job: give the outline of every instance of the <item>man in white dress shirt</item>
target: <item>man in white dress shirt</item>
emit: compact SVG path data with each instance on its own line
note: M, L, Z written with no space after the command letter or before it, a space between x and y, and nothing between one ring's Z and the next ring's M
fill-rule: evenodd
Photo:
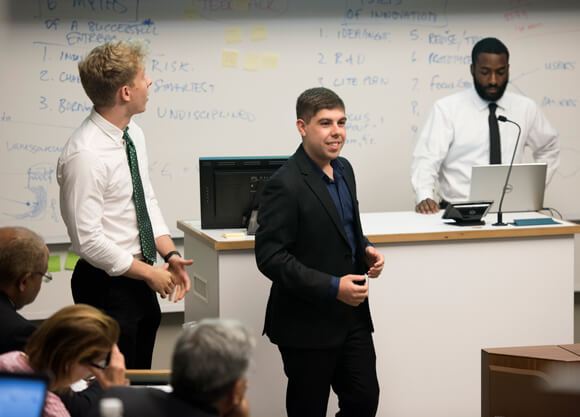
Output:
M58 161L57 177L60 188L60 209L74 250L81 258L74 270L71 285L75 303L86 303L101 309L119 322L122 331L118 345L125 357L127 368L150 368L155 338L161 316L156 294L179 301L190 288L190 280L184 267L194 261L183 259L176 250L158 205L148 174L148 162L143 132L131 117L145 111L151 79L145 74L144 59L145 53L141 44L115 41L94 48L79 65L79 73L83 87L94 105L90 114L69 138ZM157 251L167 262L162 266L153 266ZM135 176L140 177L140 186L134 186ZM142 218L151 224L143 227Z
M421 133L413 155L411 180L416 200L416 211L425 214L436 213L450 202L466 201L469 196L472 166L490 164L490 126L488 122L490 102L496 104L496 116L502 115L520 125L522 130L514 164L522 161L525 147L529 147L536 162L546 162L548 166L548 182L553 175L559 163L559 145L556 132L535 102L521 95L505 91L509 78L509 52L503 43L495 38L486 38L479 41L472 50L472 63L470 67L474 84L473 88L445 97L435 102ZM517 127L507 123L499 123L501 162L509 165L517 137ZM438 182L440 203L436 203L434 195L436 182Z

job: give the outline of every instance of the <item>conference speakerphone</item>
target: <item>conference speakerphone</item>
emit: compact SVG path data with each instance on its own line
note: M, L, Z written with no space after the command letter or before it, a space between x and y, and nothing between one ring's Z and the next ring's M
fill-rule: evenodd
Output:
M441 218L455 220L455 224L462 226L467 226L482 225L486 223L482 219L487 213L494 201L475 201L473 202L451 203L447 206Z

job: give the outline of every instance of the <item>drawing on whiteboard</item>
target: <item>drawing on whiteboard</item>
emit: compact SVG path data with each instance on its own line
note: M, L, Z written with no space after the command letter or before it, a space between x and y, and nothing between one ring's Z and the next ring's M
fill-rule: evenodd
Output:
M18 220L30 218L38 218L45 214L48 207L48 196L47 187L54 182L55 167L46 163L40 163L32 166L27 169L25 174L26 182L22 192L15 195L1 197L5 202L4 206L5 210L2 214ZM51 205L53 213L52 218L58 221L58 216L56 216L56 202L52 200Z

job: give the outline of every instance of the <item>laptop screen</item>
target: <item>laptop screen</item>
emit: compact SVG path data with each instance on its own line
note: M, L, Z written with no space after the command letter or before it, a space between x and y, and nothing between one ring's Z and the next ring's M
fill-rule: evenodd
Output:
M42 375L34 374L16 374L0 372L0 417L12 417L16 416L23 417L39 417L42 415L48 384L48 378Z
M543 163L532 163L528 164L514 164L511 173L502 208L502 212L514 212L537 211L543 208L547 165ZM469 198L471 201L486 200L494 201L489 212L497 212L509 167L509 165L482 165L472 167L471 189Z

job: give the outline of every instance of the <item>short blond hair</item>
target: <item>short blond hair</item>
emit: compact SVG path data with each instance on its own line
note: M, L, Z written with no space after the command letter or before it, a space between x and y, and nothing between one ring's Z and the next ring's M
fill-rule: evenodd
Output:
M146 53L144 46L140 42L114 41L95 47L78 65L80 79L86 93L96 108L105 108L113 106L116 92L124 85L132 86L136 75L143 66Z
M77 304L63 308L44 321L30 337L25 349L31 367L37 372L45 372L51 376L51 391L63 392L68 389L71 367L76 364L88 364L109 353L114 345L118 341L120 330L117 321L94 307L83 304Z

